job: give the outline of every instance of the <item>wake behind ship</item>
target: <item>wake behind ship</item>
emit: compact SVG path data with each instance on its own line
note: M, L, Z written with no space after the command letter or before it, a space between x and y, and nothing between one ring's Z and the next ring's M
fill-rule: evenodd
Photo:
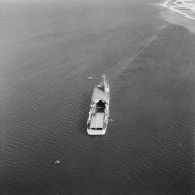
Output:
M94 88L91 100L91 102L88 120L87 121L87 133L90 135L105 135L107 127L109 115L109 111L110 95L110 87L108 82L106 81L105 76L104 74L103 77L103 81L98 85Z

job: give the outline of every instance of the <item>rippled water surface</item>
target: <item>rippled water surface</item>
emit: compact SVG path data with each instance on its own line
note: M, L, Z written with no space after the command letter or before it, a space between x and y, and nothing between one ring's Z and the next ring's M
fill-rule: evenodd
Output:
M126 0L80 2L76 1L27 2L0 2L0 24L2 28L0 36L1 45L0 98L0 194L26 195L65 194L140 195L190 195L193 191L193 155L194 93L195 36L184 27L165 22L159 13L160 9L153 0L125 1ZM111 117L105 137L91 137L86 134L86 122L88 115L90 100L93 88L99 81L101 74L105 72L111 86ZM54 163L58 158L59 164ZM90 75L93 79L89 80Z

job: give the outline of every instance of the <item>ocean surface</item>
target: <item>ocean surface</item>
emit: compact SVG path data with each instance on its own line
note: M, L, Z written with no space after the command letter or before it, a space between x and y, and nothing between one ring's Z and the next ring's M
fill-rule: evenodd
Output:
M188 19L174 20L176 13L165 12L156 0L98 0L34 1L10 0L6 1L0 0L0 7L0 153L0 195L193 195L193 170L193 142L195 86L195 34L187 28L187 25L193 27L194 23L188 24ZM86 124L92 92L95 85L99 83L104 72L111 86L110 120L105 137L89 137L86 132ZM59 160L60 164L55 164L55 160ZM90 75L93 79L89 80Z

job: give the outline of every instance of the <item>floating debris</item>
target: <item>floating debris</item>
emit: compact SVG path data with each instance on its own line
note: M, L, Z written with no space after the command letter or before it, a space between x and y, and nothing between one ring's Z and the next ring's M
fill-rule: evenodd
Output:
M90 76L89 75L88 79L91 80L94 78Z
M60 160L57 160L53 163L55 164L59 164L60 162Z

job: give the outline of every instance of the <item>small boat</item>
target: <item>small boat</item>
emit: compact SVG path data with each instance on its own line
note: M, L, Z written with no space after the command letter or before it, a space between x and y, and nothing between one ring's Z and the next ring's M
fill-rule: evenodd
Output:
M87 133L90 135L105 135L107 127L109 115L109 111L110 95L110 87L105 77L105 75L103 75L103 81L98 85L94 88L91 100L91 102L88 120L87 121Z

